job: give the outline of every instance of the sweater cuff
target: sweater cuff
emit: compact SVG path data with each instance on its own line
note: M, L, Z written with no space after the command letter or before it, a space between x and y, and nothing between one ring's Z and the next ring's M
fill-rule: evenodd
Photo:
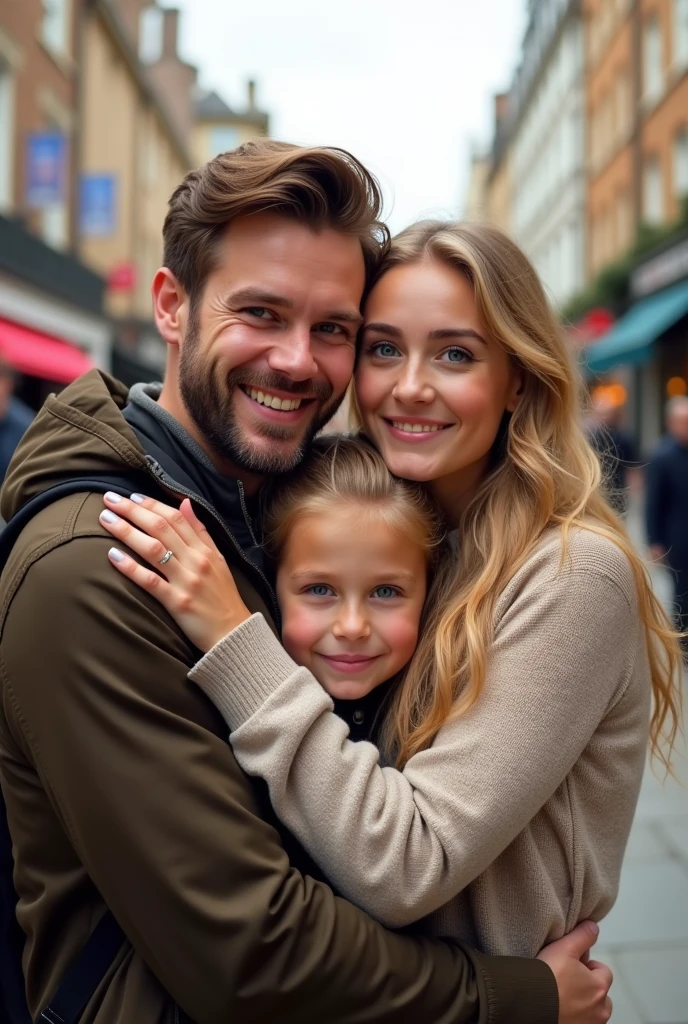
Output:
M487 991L489 1012L488 1019L491 1024L557 1024L559 1013L559 1000L557 984L553 973L545 962L536 959L502 956L496 957L479 954L478 967Z
M189 673L189 678L201 688L215 705L232 731L250 718L282 683L297 671L298 667L285 651L261 614L253 614L208 651Z

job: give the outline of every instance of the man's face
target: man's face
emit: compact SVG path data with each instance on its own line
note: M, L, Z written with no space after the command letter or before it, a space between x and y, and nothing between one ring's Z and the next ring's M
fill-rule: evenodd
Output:
M179 358L179 384L182 400L192 419L215 453L245 471L261 475L288 471L300 462L312 438L337 410L352 376L365 272L361 243L357 238L329 229L317 231L279 215L266 213L234 220L221 241L218 265L210 274L200 298L191 308Z

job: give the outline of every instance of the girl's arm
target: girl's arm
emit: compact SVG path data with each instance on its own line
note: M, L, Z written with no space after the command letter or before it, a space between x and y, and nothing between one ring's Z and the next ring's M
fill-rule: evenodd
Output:
M610 565L600 564L598 541L594 558L584 558L582 566L558 572L558 553L517 592L499 620L484 692L470 712L441 730L431 748L412 757L402 771L381 767L377 749L371 744L349 742L346 724L333 713L331 700L311 674L291 660L260 616L251 617L210 650L189 674L224 714L238 761L247 772L267 780L275 810L341 892L388 926L401 927L441 907L487 868L535 816L571 770L613 702L621 696L637 651L637 616L628 599L633 583L623 555L605 550ZM615 758L614 737L607 736L607 757ZM625 736L619 740L619 757L627 756Z

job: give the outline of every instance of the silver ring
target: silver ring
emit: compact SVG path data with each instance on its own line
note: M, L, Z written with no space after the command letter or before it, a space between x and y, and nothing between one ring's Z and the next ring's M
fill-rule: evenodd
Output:
M168 549L163 557L159 562L160 565L165 565L173 556L173 552Z

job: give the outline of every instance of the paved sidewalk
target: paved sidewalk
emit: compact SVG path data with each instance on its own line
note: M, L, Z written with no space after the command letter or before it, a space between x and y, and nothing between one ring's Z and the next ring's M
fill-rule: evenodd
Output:
M618 901L608 918L602 923L600 939L593 955L609 964L615 975L612 997L614 1002L613 1024L688 1024L688 762L684 743L676 761L676 767L685 785L673 780L661 782L647 769L623 870ZM663 570L653 570L656 591L668 603L670 596L669 580ZM641 537L636 520L631 524L635 537Z

